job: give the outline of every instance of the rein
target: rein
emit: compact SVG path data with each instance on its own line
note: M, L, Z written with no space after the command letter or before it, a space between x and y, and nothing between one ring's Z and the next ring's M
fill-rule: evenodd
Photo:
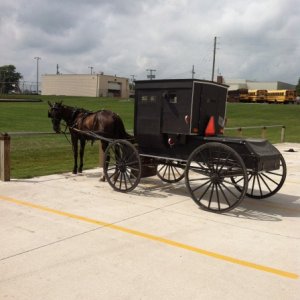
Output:
M68 127L67 123L61 125L65 126L65 128L63 132L62 132L64 135L66 139L69 143L71 145L72 145L71 141L68 139L67 134L66 132L69 126Z

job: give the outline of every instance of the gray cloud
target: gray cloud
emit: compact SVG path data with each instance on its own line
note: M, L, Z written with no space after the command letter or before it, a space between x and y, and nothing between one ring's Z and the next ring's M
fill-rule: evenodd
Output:
M230 0L201 1L193 0L155 0L151 1L139 0L89 0L85 1L73 0L35 0L31 1L19 0L12 0L8 3L0 3L0 40L5 46L0 47L0 65L14 64L24 76L25 80L35 80L35 65L34 56L43 57L40 63L41 73L54 73L57 62L63 72L84 73L89 72L88 66L94 66L94 71L123 76L136 75L138 79L145 79L147 67L156 69L158 78L190 77L192 65L195 65L196 77L210 79L212 63L213 37L218 36L218 45L216 67L219 72L227 78L241 78L263 80L278 80L294 83L298 80L300 67L299 56L300 41L298 35L300 9L297 0L256 0L252 1Z

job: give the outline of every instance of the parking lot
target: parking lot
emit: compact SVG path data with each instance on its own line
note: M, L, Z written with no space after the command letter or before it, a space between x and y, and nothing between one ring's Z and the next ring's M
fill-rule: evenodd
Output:
M0 183L0 299L268 299L299 299L300 289L300 144L277 144L287 163L287 178L283 187L276 195L264 200L245 199L239 207L225 214L214 214L200 210L187 193L184 181L176 184L163 183L156 177L144 178L134 191L128 194L114 192L107 183L99 181L101 169L85 171L82 175L62 174Z

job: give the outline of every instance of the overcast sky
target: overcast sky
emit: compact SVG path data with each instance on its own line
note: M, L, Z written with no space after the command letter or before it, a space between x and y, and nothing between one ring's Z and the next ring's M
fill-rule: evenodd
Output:
M217 35L216 68L215 74L221 74L228 79L240 78L261 81L281 81L296 84L300 75L300 0L294 0L162 0L8 0L0 0L0 65L14 64L26 81L36 81L36 61L33 57L40 57L39 74L55 74L57 63L62 74L90 73L92 65L93 71L125 77L135 74L136 79L145 79L147 75L146 69L156 69L156 78L191 78L192 65L195 65L195 78L211 80L213 52L213 40Z

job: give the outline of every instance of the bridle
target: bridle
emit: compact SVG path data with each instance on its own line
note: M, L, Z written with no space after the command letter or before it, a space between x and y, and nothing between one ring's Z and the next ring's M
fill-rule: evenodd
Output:
M64 134L65 137L67 141L71 144L72 144L68 137L67 138L67 133L66 133L68 128L72 128L73 124L72 126L68 125L66 121L65 120L63 124L61 121L63 120L62 117L57 117L57 113L54 113L53 115L53 111L56 111L60 108L56 106L58 105L56 104L53 104L48 112L48 117L52 119L53 126L60 130L54 130L57 131L55 132ZM62 130L60 129L60 125L64 126L65 127L64 130Z

